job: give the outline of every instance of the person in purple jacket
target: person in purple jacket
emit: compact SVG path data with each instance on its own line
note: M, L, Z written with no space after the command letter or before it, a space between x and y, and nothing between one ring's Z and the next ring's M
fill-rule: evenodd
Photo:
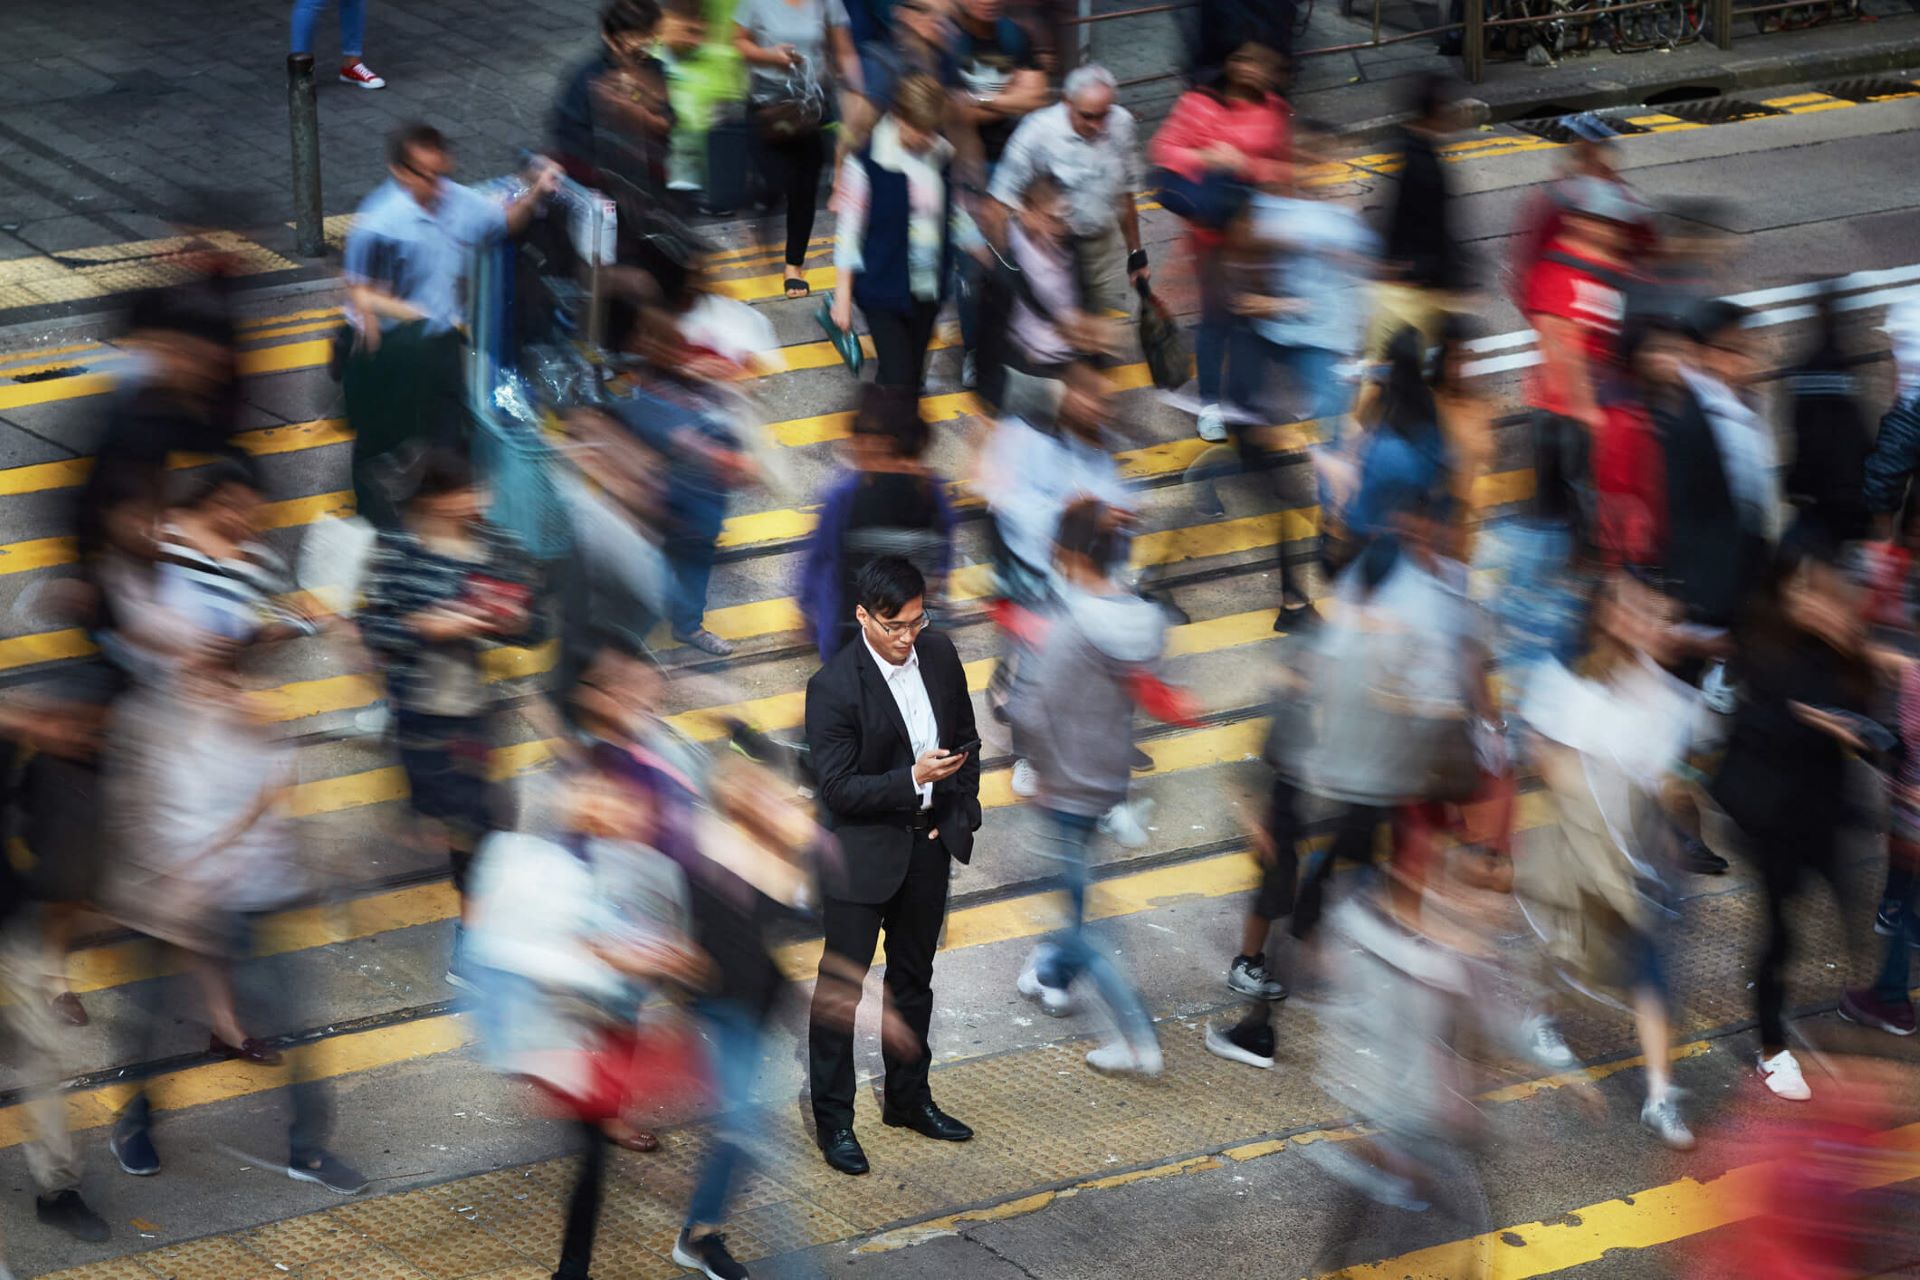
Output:
M861 568L880 554L902 555L913 561L929 581L929 599L938 598L951 564L954 517L944 482L921 461L931 436L912 388L867 385L852 428L852 469L833 484L823 499L817 526L803 560L799 599L823 664L856 634L851 584Z

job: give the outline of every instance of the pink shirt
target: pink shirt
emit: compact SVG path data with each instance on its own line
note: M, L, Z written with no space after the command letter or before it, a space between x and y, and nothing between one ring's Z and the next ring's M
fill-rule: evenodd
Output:
M1250 158L1249 170L1236 175L1240 180L1260 185L1280 176L1288 159L1290 132L1290 109L1278 95L1269 95L1264 104L1223 99L1208 91L1196 90L1184 93L1148 148L1149 163L1192 181L1203 179L1209 167L1198 155L1202 150L1225 143Z

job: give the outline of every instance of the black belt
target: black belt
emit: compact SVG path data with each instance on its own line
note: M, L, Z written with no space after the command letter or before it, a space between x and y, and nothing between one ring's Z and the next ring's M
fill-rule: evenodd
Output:
M909 816L905 824L910 831L929 831L933 829L933 817L931 809L916 811Z

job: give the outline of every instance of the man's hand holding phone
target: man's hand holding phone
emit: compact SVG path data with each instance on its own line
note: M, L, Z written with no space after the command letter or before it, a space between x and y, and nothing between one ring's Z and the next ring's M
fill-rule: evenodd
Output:
M968 749L950 750L936 747L921 755L914 765L912 777L916 787L941 781L955 773L964 763L969 753ZM977 740L971 744L962 744L976 750L979 745Z

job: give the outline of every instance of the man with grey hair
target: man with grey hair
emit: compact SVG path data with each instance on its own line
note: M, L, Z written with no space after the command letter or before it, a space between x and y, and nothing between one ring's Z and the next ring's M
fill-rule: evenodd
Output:
M990 182L990 195L1011 210L1019 207L1022 193L1034 172L1051 172L1069 196L1067 223L1074 237L1084 310L1096 315L1127 309L1126 284L1148 279L1148 259L1142 246L1135 194L1142 182L1137 129L1134 115L1116 103L1117 83L1110 70L1090 63L1071 72L1065 80L1061 102L1030 114L1014 132Z

